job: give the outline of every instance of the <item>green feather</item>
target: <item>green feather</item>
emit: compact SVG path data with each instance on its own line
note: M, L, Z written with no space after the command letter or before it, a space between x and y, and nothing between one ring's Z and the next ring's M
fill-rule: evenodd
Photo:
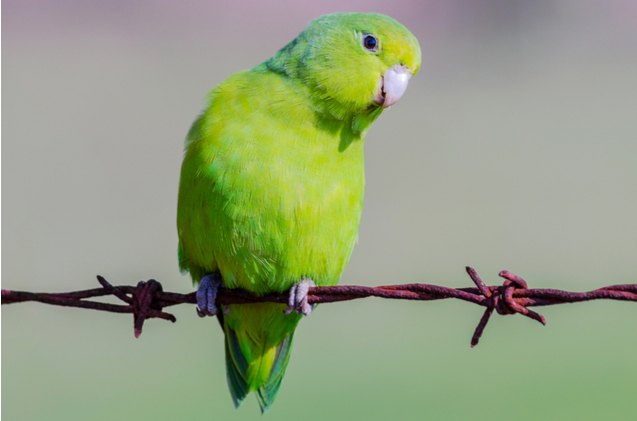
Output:
M313 21L307 29L270 59L250 70L234 74L211 92L208 105L193 125L188 135L181 173L177 218L180 268L189 271L196 284L205 274L220 271L225 287L245 289L257 294L284 292L302 279L310 278L318 285L333 285L337 283L348 261L356 240L364 193L363 141L366 131L383 110L372 101L384 71L400 63L416 73L420 65L420 49L414 36L398 22L384 15L351 13L327 15ZM283 314L284 306L277 304L232 305L222 322L226 337L227 378L234 403L238 406L248 393L255 391L263 411L271 405L279 389L289 359L293 333L301 316ZM361 46L362 35L374 33L381 43L378 52L371 53Z
M230 329L226 329L225 342L226 360L227 378L233 402L237 408L249 392L249 388L245 379L245 375L248 365L243 356L236 335L234 331Z
M285 339L276 346L276 354L274 360L267 382L257 390L257 398L262 411L263 413L270 408L279 390L290 356L290 350L293 340L294 331L292 331Z

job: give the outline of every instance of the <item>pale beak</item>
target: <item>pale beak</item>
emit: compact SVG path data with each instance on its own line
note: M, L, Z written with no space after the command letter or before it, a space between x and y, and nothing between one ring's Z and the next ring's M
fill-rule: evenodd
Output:
M379 82L379 85L374 96L374 102L384 108L389 107L397 102L403 95L407 88L409 80L412 75L411 71L405 65L395 65L386 71Z

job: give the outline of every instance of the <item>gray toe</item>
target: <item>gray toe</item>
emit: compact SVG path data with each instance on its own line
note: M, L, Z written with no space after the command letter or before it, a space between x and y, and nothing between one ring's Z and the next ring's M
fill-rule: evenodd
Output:
M222 283L220 275L217 273L211 273L213 274L208 274L203 277L200 282L196 293L197 309L197 313L200 317L217 315L218 311L216 304L216 299L219 288Z
M308 303L308 297L309 289L316 286L314 282L310 279L303 279L302 281L292 286L290 289L288 301L288 307L285 312L287 314L291 314L292 312L296 312L305 316L309 316L314 306Z

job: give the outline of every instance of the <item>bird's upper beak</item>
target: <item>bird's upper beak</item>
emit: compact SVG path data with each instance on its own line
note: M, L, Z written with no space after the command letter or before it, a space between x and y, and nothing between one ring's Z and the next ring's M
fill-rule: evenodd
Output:
M385 108L389 107L397 102L403 95L407 88L409 80L412 75L411 71L404 65L397 64L386 71L379 82L379 85L374 96L374 101L376 104Z

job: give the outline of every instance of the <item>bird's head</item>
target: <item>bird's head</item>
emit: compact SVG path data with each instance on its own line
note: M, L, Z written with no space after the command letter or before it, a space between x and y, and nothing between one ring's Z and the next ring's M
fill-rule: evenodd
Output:
M405 92L410 78L419 71L421 60L421 53L418 41L410 31L394 19L384 15L367 13L336 13L318 17L295 39L270 60L274 66L282 67L292 77L300 78L310 89L315 100L334 117L341 119L365 113L379 114L379 111L396 103Z

